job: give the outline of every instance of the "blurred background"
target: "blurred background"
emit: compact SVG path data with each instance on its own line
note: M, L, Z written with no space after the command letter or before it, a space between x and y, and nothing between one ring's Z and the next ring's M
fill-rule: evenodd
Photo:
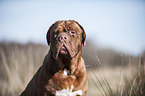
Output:
M84 28L87 36L87 43L85 47L83 47L83 51L82 55L85 61L88 74L89 88L88 92L88 96L101 96L105 95L110 96L127 96L125 95L132 96L140 95L143 96L145 93L145 28L145 0L68 0L29 0L0 0L0 83L0 96L15 96L20 94L25 88L27 84L31 79L34 74L41 65L45 56L49 50L49 46L47 46L46 37L46 33L49 28L55 21L60 20L69 20L69 19L78 21Z

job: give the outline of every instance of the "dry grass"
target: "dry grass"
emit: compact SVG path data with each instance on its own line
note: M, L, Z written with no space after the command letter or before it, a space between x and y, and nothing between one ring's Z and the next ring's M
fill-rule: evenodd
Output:
M42 61L44 57L47 52L47 50L46 46L42 45L37 45L30 43L26 45L22 45L14 43L12 44L1 44L0 49L0 83L0 96L16 96L20 94L34 74L35 72L42 63Z
M145 61L144 64L141 64L141 56L139 57L139 61L137 65L136 66L132 64L130 57L129 55L129 62L128 66L112 67L107 67L102 69L100 65L101 64L98 58L97 59L96 64L96 68L99 68L95 70L92 70L88 71L89 88L88 95L89 96L145 96L145 65ZM122 58L122 62L123 64L123 60Z
M47 46L39 44L34 44L30 43L25 45L14 43L6 44L8 43L4 43L0 44L0 92L0 96L18 96L25 88L27 84L33 76L34 74L41 65L43 61L44 57L47 53L49 48ZM145 91L145 64L141 64L141 59L138 59L139 63L135 67L132 63L133 60L129 57L129 61L127 65L128 66L116 67L103 67L102 69L101 64L98 58L97 59L95 63L96 65L95 64L96 69L87 69L89 86L88 95L86 96L136 96L136 95L140 96L144 96L145 94L144 89ZM122 64L124 63L122 58Z
M122 90L122 92L125 87L126 78L127 80L131 80L132 78L131 71L129 67L124 68L118 67L115 68L103 68L103 70L98 69L94 70L89 70L88 73L89 87L88 96L118 96L115 94L121 94L121 90ZM136 67L135 69L134 67L134 74L137 70ZM126 96L124 95L117 95L120 96ZM120 89L120 93L119 91Z

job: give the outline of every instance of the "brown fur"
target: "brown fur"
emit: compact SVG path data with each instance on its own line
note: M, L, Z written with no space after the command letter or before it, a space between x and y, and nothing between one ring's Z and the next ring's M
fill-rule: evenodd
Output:
M53 24L49 29L47 35L47 40L48 44L51 44L50 49L50 50L47 55L46 55L42 65L29 83L26 88L21 95L22 96L55 96L56 91L59 90L65 89L68 87L70 88L72 84L74 86L73 91L82 90L83 94L82 96L86 96L86 93L88 88L88 84L87 79L86 70L83 58L81 56L81 50L82 44L85 45L85 41L86 35L83 28L80 24L75 21L71 20L67 21L58 21ZM70 70L70 74L66 75L68 76L63 75L63 69L65 68L69 70ZM63 50L62 45L64 44L67 50L67 54L64 54L62 50ZM66 40L62 39L60 41L59 36L64 36L68 38ZM68 32L72 32L68 30L71 29L77 33L74 34L73 32L71 33ZM58 34L54 35L54 32L58 31L59 30Z

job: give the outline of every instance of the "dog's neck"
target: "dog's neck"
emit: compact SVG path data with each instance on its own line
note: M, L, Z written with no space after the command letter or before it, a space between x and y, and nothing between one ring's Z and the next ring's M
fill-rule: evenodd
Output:
M76 67L77 69L77 67L80 62L78 62L82 60L80 60L81 58L81 50L79 53L78 52L76 56L70 59L62 58L64 57L59 57L56 59L54 58L52 54L54 53L50 50L49 53L50 58L52 58L50 62L54 62L50 64L54 64L50 66L55 67L55 69L59 70L57 71L65 69L70 70L70 74L73 74L75 70Z

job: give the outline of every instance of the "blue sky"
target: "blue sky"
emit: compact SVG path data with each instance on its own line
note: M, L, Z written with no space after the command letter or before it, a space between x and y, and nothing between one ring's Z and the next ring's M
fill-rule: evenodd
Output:
M0 41L6 40L7 41L15 41L25 43L30 41L38 43L42 43L46 44L46 40L45 36L47 31L51 24L58 20L71 19L78 21L85 29L87 35L87 39L90 39L100 46L112 48L118 51L123 52L129 54L138 55L141 51L145 49L145 1L141 0L40 0L1 0L0 3Z

